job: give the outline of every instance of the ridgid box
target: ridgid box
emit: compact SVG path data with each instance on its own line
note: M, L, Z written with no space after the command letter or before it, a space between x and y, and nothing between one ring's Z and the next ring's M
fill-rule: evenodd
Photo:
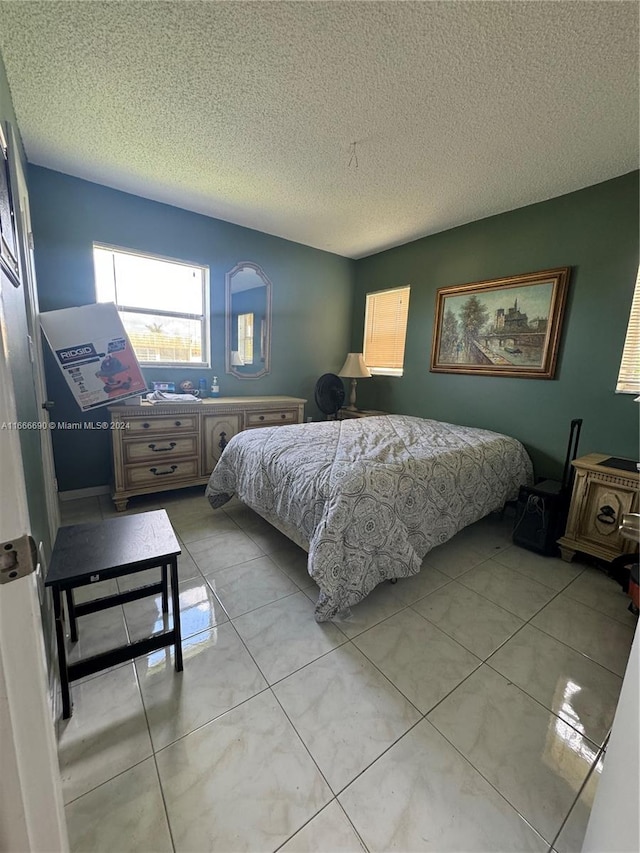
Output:
M41 325L57 364L81 410L86 411L144 393L146 386L140 367L115 305L111 303L102 303L73 308L64 309L41 314Z

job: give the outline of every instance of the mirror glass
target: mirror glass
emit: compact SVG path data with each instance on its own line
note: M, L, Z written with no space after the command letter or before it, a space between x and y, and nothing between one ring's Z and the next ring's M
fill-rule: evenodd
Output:
M226 274L226 372L240 378L255 378L270 372L271 310L271 283L260 266L250 262L241 262Z

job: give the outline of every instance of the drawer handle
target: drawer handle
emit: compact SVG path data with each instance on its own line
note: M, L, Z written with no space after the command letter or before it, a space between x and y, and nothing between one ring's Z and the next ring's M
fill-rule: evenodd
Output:
M146 422L142 424L143 428L146 429L150 428L150 424Z
M614 508L609 505L605 505L600 508L597 516L597 520L604 524L611 525L616 524L616 512Z
M178 466L174 464L175 465L171 465L169 470L164 470L160 471L155 467L149 468L150 472L156 476L169 475L175 472Z
M164 452L171 451L176 446L176 442L170 442L168 447L157 447L153 442L147 446L154 452Z
M281 419L286 419L286 414L284 413L281 414Z
M182 425L182 422L178 420L175 421L175 426L178 427Z
M260 421L264 421L265 417L262 415L260 415L259 418Z

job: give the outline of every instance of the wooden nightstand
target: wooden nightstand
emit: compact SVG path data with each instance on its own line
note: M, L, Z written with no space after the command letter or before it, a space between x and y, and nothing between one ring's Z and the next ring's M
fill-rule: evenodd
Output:
M370 410L350 410L342 407L337 414L337 419L340 420L388 415L389 413L384 411Z
M635 552L637 544L621 536L618 529L625 513L637 513L639 509L639 492L640 474L636 469L630 470L602 463L609 461L620 461L628 463L630 468L636 464L631 460L618 460L605 454L593 453L574 460L575 476L569 513L565 535L558 540L563 560L570 561L576 552L581 552L610 561L621 555Z

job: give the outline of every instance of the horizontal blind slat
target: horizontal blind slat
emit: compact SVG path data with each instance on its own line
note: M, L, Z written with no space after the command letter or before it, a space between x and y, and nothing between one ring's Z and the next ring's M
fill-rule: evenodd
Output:
M364 345L364 360L368 367L384 369L403 369L410 286L390 290L367 294Z
M616 388L616 391L624 393L640 393L640 270L635 285L629 321Z

